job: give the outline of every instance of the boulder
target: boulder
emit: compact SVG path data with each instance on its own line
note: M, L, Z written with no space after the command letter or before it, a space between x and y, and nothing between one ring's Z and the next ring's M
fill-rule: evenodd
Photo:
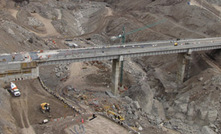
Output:
M153 103L153 107L152 112L155 116L157 116L162 119L165 119L165 113L163 105L161 102L155 99L154 99Z
M182 113L178 113L180 112L176 113L175 112L174 116L176 119L180 119L182 121L186 120L185 119L185 115Z
M136 111L135 114L134 113L132 118L135 120L139 119L139 116Z
M140 125L138 128L139 131L142 131L143 129Z
M133 101L130 97L126 96L124 97L127 102L129 103Z
M56 67L55 66L54 70L56 73L60 70Z
M201 133L204 134L216 134L212 129L207 126L205 126L201 129Z
M57 72L56 75L58 78L61 77L61 72Z
M187 112L187 108L188 104L186 103L181 103L183 104L179 104L179 107L178 105L180 112L185 113Z
M197 81L202 81L203 79L203 77L201 77L197 79L199 80Z
M190 118L191 117L195 116L195 112L194 108L195 102L194 101L192 102L188 105L188 109L187 114Z
M205 119L208 112L207 109L201 108L203 109L199 109L199 111L200 119L204 120Z
M212 122L216 120L218 113L219 112L215 109L211 110L209 110L208 113L208 120Z
M133 103L135 108L138 110L141 108L138 102L139 101L134 101Z

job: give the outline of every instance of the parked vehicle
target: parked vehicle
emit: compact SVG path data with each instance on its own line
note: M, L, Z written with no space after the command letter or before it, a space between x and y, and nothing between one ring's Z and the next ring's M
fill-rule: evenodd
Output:
M10 91L14 96L19 97L21 94L19 90L16 85L12 82L11 81Z

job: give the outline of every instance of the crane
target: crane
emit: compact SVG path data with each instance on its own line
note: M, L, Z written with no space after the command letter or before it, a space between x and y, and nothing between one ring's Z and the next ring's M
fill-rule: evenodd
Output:
M115 41L114 40L121 38L122 44L124 44L126 39L126 36L132 34L146 29L157 25L165 22L167 20L163 19L161 20L156 22L145 26L131 31L126 33L125 32L125 26L123 26L122 30L122 34L121 34L117 36L113 36L112 35L111 40ZM121 63L120 78L119 86L120 85L121 87L123 84L123 66L124 60L122 60Z

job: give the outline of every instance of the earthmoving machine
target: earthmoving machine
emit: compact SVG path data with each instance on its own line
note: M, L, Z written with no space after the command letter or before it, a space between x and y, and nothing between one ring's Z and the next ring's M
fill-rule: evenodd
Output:
M41 113L49 112L50 114L50 107L49 103L43 102L45 103L41 103L40 107L41 105L40 110L43 112Z
M110 110L107 110L107 114L110 115L111 115L112 119L117 120L117 122L121 125L123 125L123 121L126 119L124 117Z
M17 97L21 95L20 91L19 90L16 85L12 82L11 81L10 90L9 91L15 96Z

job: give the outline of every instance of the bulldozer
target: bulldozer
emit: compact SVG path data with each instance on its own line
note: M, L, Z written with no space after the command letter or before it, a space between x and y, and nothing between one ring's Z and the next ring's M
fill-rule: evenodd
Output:
M50 114L50 107L49 103L43 102L45 103L41 103L40 106L40 110L43 112L41 113L49 112Z

